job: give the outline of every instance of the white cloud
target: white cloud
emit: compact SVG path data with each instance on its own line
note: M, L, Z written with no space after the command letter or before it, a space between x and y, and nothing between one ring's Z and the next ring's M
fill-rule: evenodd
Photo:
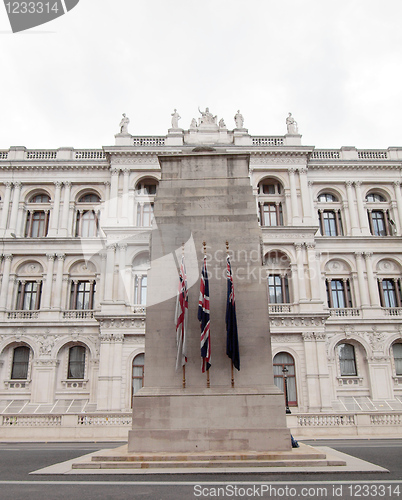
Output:
M240 109L251 134L282 135L285 131L285 118L290 110L298 121L304 144L335 148L345 145L378 148L400 145L399 117L402 100L400 93L402 38L399 22L402 6L398 0L340 0L333 2L318 0L289 0L282 2L267 0L108 0L82 0L70 13L38 29L11 35L5 10L0 10L0 61L2 72L0 83L2 102L0 120L0 149L13 145L32 147L96 147L113 144L122 112L130 116L130 132L134 134L165 134L170 125L170 113L176 107L182 117L181 126L188 127L192 117L198 116L197 107L208 107L232 128L235 111Z

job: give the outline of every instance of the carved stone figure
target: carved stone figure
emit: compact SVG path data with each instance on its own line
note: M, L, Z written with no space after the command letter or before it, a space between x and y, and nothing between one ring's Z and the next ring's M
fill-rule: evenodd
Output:
M190 125L190 128L193 129L197 128L197 122L195 118L193 118Z
M123 134L128 134L128 125L130 121L128 117L127 117L125 113L123 113L123 119L122 117L119 127L120 125L120 133Z
M290 134L298 134L298 128L297 123L294 119L291 113L289 112L287 119L286 117L287 133Z
M178 129L179 127L178 122L181 118L178 113L176 109L174 109L174 113L171 114L172 118L171 120L172 128L174 129Z
M244 125L244 119L241 113L240 114L240 110L239 109L234 117L235 122L237 130L238 129L242 129Z
M199 119L199 125L216 125L217 116L213 116L208 107L206 107L205 112L202 112L198 107L198 109L202 116Z
M221 118L219 122L219 127L222 128L226 128L226 125L223 118Z

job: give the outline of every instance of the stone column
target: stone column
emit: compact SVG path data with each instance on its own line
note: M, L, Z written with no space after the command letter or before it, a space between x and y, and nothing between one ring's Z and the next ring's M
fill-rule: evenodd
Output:
M54 183L55 187L55 193L53 209L51 220L51 223L49 232L49 236L53 236L57 235L59 224L60 199L62 182L57 181Z
M109 181L105 181L107 182L104 182L105 188L105 201L103 213L103 217L107 218L109 215L110 194L110 185L111 185Z
M54 266L55 254L46 254L47 259L48 263L47 267L46 282L43 293L43 301L41 309L48 310L51 308L52 284L53 284L53 272Z
M119 275L118 288L119 286L118 300L124 301L126 300L125 285L124 281L125 275L124 276L125 270L125 266L126 254L127 244L119 244Z
M62 211L62 216L61 227L58 232L58 234L63 236L67 236L69 231L68 231L69 209L70 200L71 182L64 182L64 195Z
M320 288L321 284L320 275L319 263L317 263L316 255L315 250L316 245L313 243L309 243L306 245L307 249L307 257L309 272L310 287L311 295L311 299L315 301L321 301L320 294Z
M306 286L305 281L304 266L302 248L302 244L298 243L295 244L296 254L297 273L299 288L299 293L300 301L305 301L307 297L306 294Z
M117 216L118 196L119 178L119 174L121 172L117 169L112 169L111 174L111 184L109 204L109 217L114 218L118 217Z
M355 252L355 256L357 272L357 276L360 295L361 302L361 306L366 307L370 305L370 301L368 296L366 282L365 284L363 265L363 252Z
M103 301L105 292L105 285L106 265L106 261L107 257L106 253L102 253L100 254L101 258L101 271L100 276L99 287L96 291L95 296L95 309L98 309L100 307L100 303Z
M401 181L394 181L395 199L396 197L397 210L399 221L399 227L396 228L397 232L397 236L402 234L402 202L401 185Z
M327 357L326 346L326 334L323 332L315 332L315 338L317 358L318 372L319 384L320 388L321 404L321 411L327 412L331 412L333 411L331 403L331 388Z
M377 283L376 282L373 271L372 258L372 252L365 252L364 257L366 261L366 266L368 283L370 300L370 305L379 307L379 300Z
M112 334L104 332L104 321L101 319L100 332L99 370L98 382L97 411L103 411L110 410L110 403L112 388L110 382L110 367L112 355Z
M104 301L113 301L114 283L114 266L115 254L116 244L111 244L107 246L106 274L105 275L105 290Z
M288 171L289 175L290 191L291 200L292 220L292 225L296 225L301 223L301 219L299 215L296 186L295 177L295 169L289 169Z
M10 182L6 182L5 185L6 187L5 192L1 217L0 228L1 230L5 230L7 227L7 223L10 206L11 192L12 183Z
M20 202L18 210L17 220L15 233L17 237L19 237L24 236L24 232L25 226L24 221L25 223L25 204Z
M54 300L53 302L54 308L60 310L61 306L62 285L63 281L63 270L64 266L65 254L57 254L58 265L57 267L55 287Z
M361 186L361 181L356 181L354 184L355 186L357 205L359 220L360 229L362 235L370 235L370 229L369 229L367 213L364 207Z
M9 228L9 232L15 232L16 228L17 219L18 211L19 204L20 194L22 183L20 182L15 182L14 185L14 189L12 206L11 211Z
M5 310L6 306L9 288L9 280L10 276L11 264L13 257L12 253L4 255L5 261L3 272L2 283L0 295L0 310Z
M300 300L299 295L299 282L297 274L297 264L290 264L291 270L291 280L293 292L293 302L298 305Z
M313 332L303 332L302 334L305 354L306 366L306 373L308 397L308 412L319 412L321 409L321 404L320 391L319 378L317 354L315 338Z
M307 177L307 168L300 168L299 170L300 186L301 198L303 210L303 223L305 224L312 225L312 211L310 195L308 186Z
M353 182L351 181L347 181L346 183L348 203L349 207L349 211L351 224L351 235L353 236L358 235L360 234L360 230L358 226L356 210L355 211L355 206L353 192Z

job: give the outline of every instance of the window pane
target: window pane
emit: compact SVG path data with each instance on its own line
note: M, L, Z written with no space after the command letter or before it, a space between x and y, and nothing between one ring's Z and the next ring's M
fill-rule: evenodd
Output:
M384 307L397 307L395 288L393 280L383 280L382 283L384 299Z
M147 286L147 276L143 276L141 282L141 305L146 305Z
M335 308L343 308L347 307L346 304L346 300L344 286L343 281L339 280L332 280L331 283L331 287L333 306Z
M83 379L85 371L85 348L81 346L74 346L69 349L68 377L68 379Z
M374 211L374 209L371 213L372 218L373 230L374 235L381 236L386 236L386 232L385 221L384 212L382 211Z
M29 359L30 349L25 346L21 346L14 349L11 379L19 379L26 380L28 377L28 373Z
M34 212L33 214L32 223L31 236L34 237L41 237L45 235L45 212L40 211L42 212Z
M393 345L393 352L395 367L396 375L401 376L402 376L402 344L398 343Z
M339 358L340 364L340 372L341 376L355 376L357 375L355 359L355 353L354 346L350 344L340 344L338 347Z
M96 216L94 212L92 211L87 211L82 214L82 223L81 236L84 237L92 237L96 236Z
M334 211L324 211L323 213L324 227L324 235L329 236L336 236L337 234L336 221L336 215Z
M384 202L386 201L384 197L382 195L374 193L371 193L366 196L366 201L369 202Z
M132 394L134 395L137 391L143 387L144 373L144 354L139 354L134 358L133 363L132 370L133 368L132 377Z
M296 406L297 404L296 382L295 373L295 363L293 358L289 353L282 352L275 355L273 362L274 382L277 387L284 392L284 385L283 368L286 367L288 371L287 374L287 385L288 401L289 405Z

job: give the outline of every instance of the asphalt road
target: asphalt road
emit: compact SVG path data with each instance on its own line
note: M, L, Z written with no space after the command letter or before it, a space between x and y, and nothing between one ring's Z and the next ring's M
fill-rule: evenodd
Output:
M393 499L402 498L402 438L382 440L329 440L305 441L305 443L320 446L329 446L335 449L389 469L390 473L296 474L291 475L266 473L240 474L229 473L221 474L174 475L170 474L122 475L29 475L32 471L81 456L100 449L116 447L123 443L0 443L0 500L48 500L71 499L89 500L96 499L117 499L183 500L202 498L299 498L318 499L335 498L350 499L373 498Z

